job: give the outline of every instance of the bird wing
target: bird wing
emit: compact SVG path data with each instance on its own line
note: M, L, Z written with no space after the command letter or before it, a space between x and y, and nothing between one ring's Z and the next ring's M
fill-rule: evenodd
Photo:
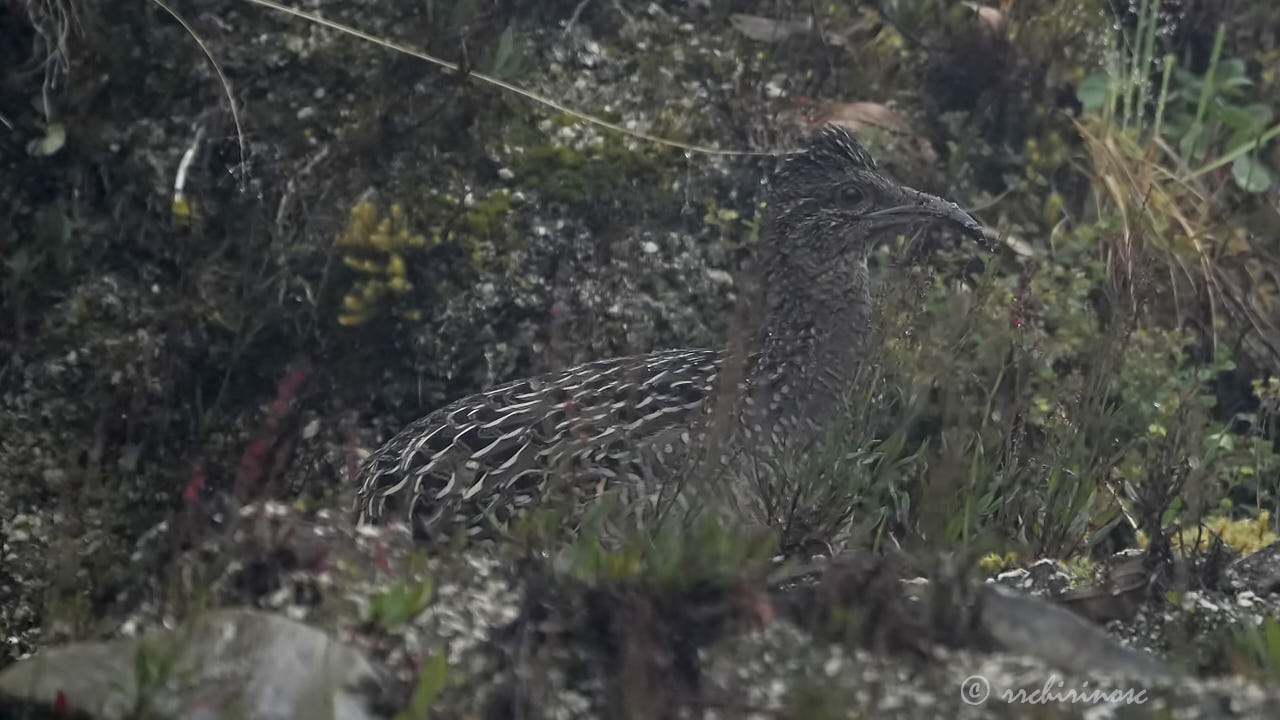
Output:
M362 519L375 520L394 512L404 512L419 535L440 536L447 525L461 520L474 526L485 517L505 524L513 512L534 503L552 478L580 487L639 479L690 440L689 427L707 399L721 362L721 353L710 350L676 350L589 363L566 370L507 383L459 400L412 423L365 460L358 474L358 503Z

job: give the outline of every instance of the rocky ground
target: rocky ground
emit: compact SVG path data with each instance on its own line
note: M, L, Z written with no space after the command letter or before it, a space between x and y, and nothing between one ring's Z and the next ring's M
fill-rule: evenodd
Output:
M960 576L945 562L921 577L916 558L853 552L800 564L777 561L726 586L657 587L641 583L582 581L565 570L564 558L523 557L508 548L481 547L437 557L426 556L403 526L356 529L330 511L307 516L279 503L261 503L227 517L200 546L175 557L168 525L146 535L132 558L136 581L100 620L93 635L118 639L53 647L0 673L0 690L15 709L0 717L63 717L65 707L96 717L129 717L141 707L162 717L300 717L298 708L333 707L337 717L379 717L410 704L426 685L432 713L440 717L703 717L843 717L850 713L903 718L962 717L1272 717L1280 708L1280 691L1267 684L1231 676L1204 676L1183 665L1186 647L1213 654L1220 628L1275 615L1279 544L1225 564L1220 588L1186 591L1175 601L1140 593L1124 614L1100 626L1070 610L1072 574L1051 560L985 578ZM1119 597L1114 581L1137 556L1117 557L1082 592Z

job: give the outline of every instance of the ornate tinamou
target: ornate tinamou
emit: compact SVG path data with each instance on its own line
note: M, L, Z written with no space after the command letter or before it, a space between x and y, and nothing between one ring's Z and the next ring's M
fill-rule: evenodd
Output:
M917 222L946 222L973 236L983 236L979 223L951 202L896 184L880 173L870 155L844 130L830 126L804 151L786 158L772 180L760 257L761 318L742 353L702 349L666 351L587 363L570 369L507 383L452 403L410 424L365 461L359 472L358 506L362 520L377 521L395 513L410 523L419 538L447 538L458 528L473 533L504 525L514 512L536 503L553 479L583 489L618 483L664 482L695 473L690 450L714 433L719 460L733 472L768 467L786 452L806 447L828 432L853 381L871 324L867 258L881 232ZM728 433L711 421L712 407L729 410Z

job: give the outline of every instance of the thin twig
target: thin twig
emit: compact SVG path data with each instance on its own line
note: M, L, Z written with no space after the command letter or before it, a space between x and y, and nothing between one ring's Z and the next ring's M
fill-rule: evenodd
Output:
M799 151L753 151L727 150L685 143L626 128L620 125L569 107L556 100L515 85L487 74L469 70L468 76L515 94L586 122L639 139L670 147L708 155L757 157L790 154ZM247 0L252 3L324 26L394 51L420 59L455 72L461 70L458 64L393 41L375 36L350 26L268 0Z
M586 6L590 3L591 0L580 0L567 22L563 31L563 35L568 35L572 30Z
M158 6L173 17L188 33L195 41L210 62L219 78L228 101L230 111L235 127L238 141L241 171L240 176L241 190L247 186L248 168L246 157L246 146L239 116L230 84L225 74L204 41L182 17L161 0L151 0Z

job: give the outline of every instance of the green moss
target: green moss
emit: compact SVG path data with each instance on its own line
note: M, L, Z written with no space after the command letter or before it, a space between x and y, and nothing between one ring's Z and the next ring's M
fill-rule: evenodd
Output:
M654 193L671 187L667 174L671 153L669 149L647 144L631 150L627 140L615 133L604 133L602 143L581 151L564 145L548 144L533 146L513 160L513 169L523 186L537 193L546 201L599 211L616 203L630 207L647 207L654 199Z
M1082 555L1075 555L1063 562L1061 567L1069 574L1071 586L1075 587L1088 584L1096 581L1096 566L1089 557Z
M989 575L994 575L1016 566L1019 561L1018 553L1010 551L1002 555L998 553L989 553L981 558L978 562L978 565L981 570Z
M1174 546L1185 554L1207 550L1215 538L1220 538L1225 544L1241 554L1248 554L1277 541L1277 535L1274 531L1270 513L1264 510L1257 517L1233 519L1223 516L1208 517L1203 523L1203 528L1198 527L1185 529L1174 538Z
M460 225L474 238L490 238L504 228L503 224L511 208L511 202L509 194L503 189L497 189L478 200L463 214Z

